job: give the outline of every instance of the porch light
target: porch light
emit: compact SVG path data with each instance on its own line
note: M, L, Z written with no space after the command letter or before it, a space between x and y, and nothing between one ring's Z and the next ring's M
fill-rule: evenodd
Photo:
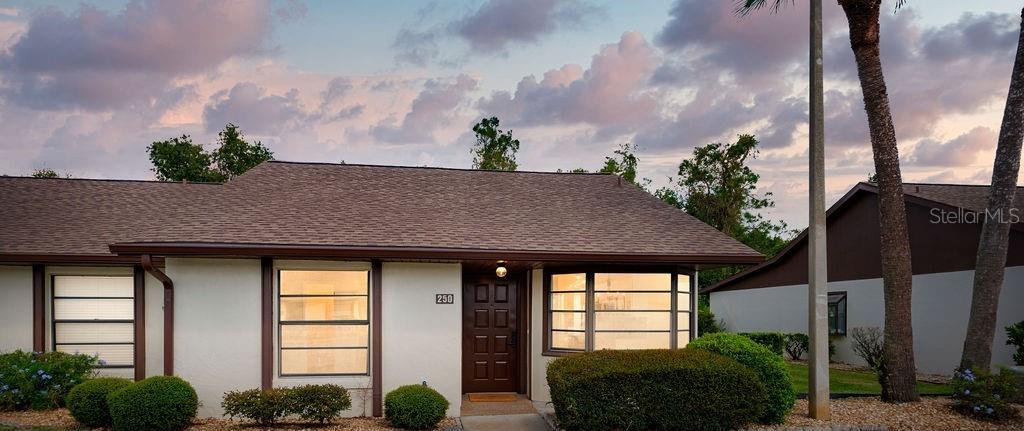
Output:
M504 278L507 274L507 269L505 266L505 261L498 261L498 265L495 271L496 275L500 278Z

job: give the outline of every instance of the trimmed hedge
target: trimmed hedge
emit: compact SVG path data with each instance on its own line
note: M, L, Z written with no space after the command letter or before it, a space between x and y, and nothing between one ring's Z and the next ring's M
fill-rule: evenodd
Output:
M744 336L776 353L781 356L783 355L786 344L785 337L782 333L774 332L742 332L738 334Z
M703 336L689 343L686 349L694 349L703 350L727 356L752 369L758 374L767 392L767 402L766 407L759 421L770 424L783 422L787 413L792 409L796 397L790 381L789 374L782 356L742 335L726 333L719 333Z
M346 410L351 407L351 400L347 389L341 386L332 384L324 384L320 385L305 385L286 389L285 396L288 414L294 414L305 420L318 422L322 424L338 417Z
M445 416L449 403L442 395L432 388L422 385L405 385L393 390L386 395L384 401L385 417L394 427L409 429L427 429L435 427Z
M197 413L198 405L198 397L192 386L181 378L170 376L154 376L112 392L107 399L114 431L176 431L183 430L191 424Z
M604 350L561 357L551 362L547 368L547 380L559 425L567 431L585 430L650 429L725 430L741 428L763 416L766 397L765 387L752 370L729 358L704 351L686 349L682 350L646 350L618 351Z
M240 391L229 391L224 394L221 406L224 411L224 415L233 419L237 417L248 419L263 427L270 426L288 414L288 405L286 401L286 389L271 388L269 389L252 389Z
M133 382L127 379L106 377L88 380L74 387L66 397L67 408L74 419L83 425L92 428L109 427L112 423L107 401L109 394L117 390L130 386Z

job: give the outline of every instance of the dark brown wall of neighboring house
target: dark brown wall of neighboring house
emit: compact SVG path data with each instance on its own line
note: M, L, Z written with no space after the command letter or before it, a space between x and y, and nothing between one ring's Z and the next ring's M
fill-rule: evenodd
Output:
M860 191L830 217L827 225L828 281L881 278L881 271L877 195ZM974 267L981 224L951 223L934 223L933 208L913 203L907 203L907 213L911 244L913 274L922 274L968 270ZM803 239L777 261L747 276L738 279L716 290L733 290L803 284L807 284L807 239ZM1014 229L1011 235L1007 266L1024 265L1024 232Z

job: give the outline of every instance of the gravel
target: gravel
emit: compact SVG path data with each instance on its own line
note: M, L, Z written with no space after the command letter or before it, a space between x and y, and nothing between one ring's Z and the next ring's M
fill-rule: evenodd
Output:
M1009 422L997 423L981 421L964 416L952 410L952 400L944 397L923 397L921 402L896 404L882 402L879 397L857 397L831 400L832 421L819 421L807 417L807 400L797 400L792 413L787 417L784 426L793 427L860 426L864 425L881 426L893 431L938 431L983 430L1024 430L1024 419L1017 419ZM1021 412L1024 416L1024 406L1015 406Z
M77 430L81 428L70 415L66 409L46 411L0 412L0 424L24 427L32 426L53 428L63 430ZM306 430L329 431L358 431L393 430L383 418L347 418L322 426L318 424L300 423L282 423L266 430L286 430L293 431ZM252 422L205 418L199 419L187 430L192 431L242 431L265 430L254 426ZM451 429L459 424L455 418L445 418L438 426L437 430Z

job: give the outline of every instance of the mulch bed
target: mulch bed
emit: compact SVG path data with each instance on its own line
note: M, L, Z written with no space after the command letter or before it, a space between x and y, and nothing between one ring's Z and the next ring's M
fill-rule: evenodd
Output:
M886 427L891 431L938 431L983 430L1024 430L1024 419L1020 418L1012 421L997 423L981 421L964 416L952 410L952 401L945 397L923 397L920 403L895 404L882 402L879 397L858 397L831 400L831 421L819 421L807 417L807 400L797 400L793 412L787 417L784 427L823 427L833 425L880 425ZM1015 406L1018 410L1024 417L1024 406Z
M0 412L0 424L21 427L44 427L62 430L76 430L83 429L70 415L66 409L47 411ZM305 423L284 422L269 429L294 431L301 430L340 431L350 431L393 430L383 418L374 418L360 417L358 418L346 418L324 425ZM265 429L257 426L250 422L205 418L199 419L187 430L192 431L211 431L234 430L256 431ZM452 418L447 418L438 425L437 431L453 427L458 423Z

